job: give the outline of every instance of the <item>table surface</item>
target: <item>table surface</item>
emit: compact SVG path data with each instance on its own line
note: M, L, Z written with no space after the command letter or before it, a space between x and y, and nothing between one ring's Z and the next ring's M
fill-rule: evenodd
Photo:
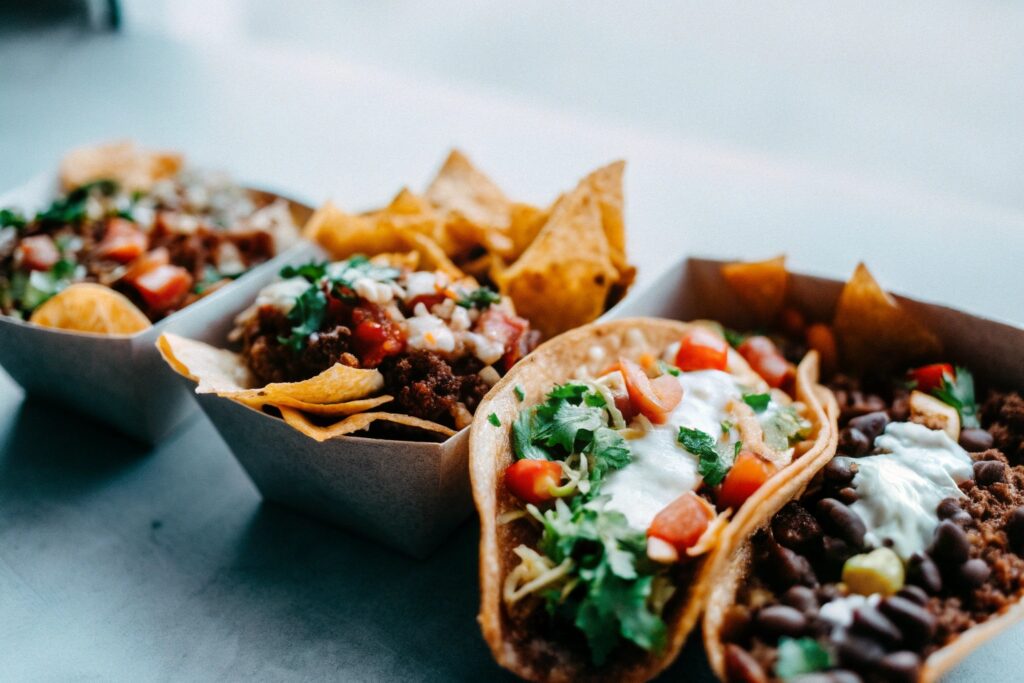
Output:
M1019 263L1024 251L1024 211L789 161L671 132L605 122L495 94L411 78L394 71L273 47L238 50L153 36L128 35L87 38L58 36L39 46L15 37L0 42L0 147L5 153L0 186L10 187L49 167L69 146L124 135L186 151L196 163L227 168L246 178L316 202L331 196L345 207L366 207L383 202L404 183L422 187L449 147L458 144L516 198L546 202L590 168L616 157L628 159L628 225L634 259L641 267L641 285L683 253L758 258L786 251L795 269L841 277L865 258L889 288L1011 321L1024 321ZM429 560L414 561L288 510L263 503L208 421L198 416L157 447L147 448L59 407L27 397L0 372L0 669L0 679L201 680L227 679L470 680L501 678L477 630L476 529L471 519ZM1010 680L1024 642L1024 630L1015 629L973 654L949 679L978 681ZM691 647L672 672L710 679L698 649ZM117 73L97 96L96 73Z

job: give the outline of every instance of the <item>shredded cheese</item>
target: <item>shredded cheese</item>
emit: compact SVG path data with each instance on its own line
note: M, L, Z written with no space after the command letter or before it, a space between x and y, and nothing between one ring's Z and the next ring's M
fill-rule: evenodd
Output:
M562 580L572 571L574 564L570 557L565 560L557 566L548 558L525 545L520 545L512 551L521 559L520 564L507 575L503 589L503 596L507 605L512 605L527 596L541 589L552 585Z

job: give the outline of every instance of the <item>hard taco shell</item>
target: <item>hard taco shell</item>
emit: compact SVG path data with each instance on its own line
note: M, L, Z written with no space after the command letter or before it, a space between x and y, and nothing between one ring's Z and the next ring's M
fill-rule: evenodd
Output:
M797 399L806 405L806 417L813 423L810 442L799 458L772 477L736 512L708 553L690 562L692 580L670 600L663 615L669 628L668 644L662 653L646 653L636 648L622 648L600 669L590 665L587 650L547 638L509 620L501 600L504 575L518 562L512 550L527 539L530 530L521 524L498 524L499 515L522 507L504 488L501 475L513 459L509 430L520 408L538 403L553 385L566 382L585 370L596 373L620 356L636 359L644 352L659 355L667 345L678 340L693 324L645 317L590 324L557 337L538 348L501 380L479 406L477 416L495 415L502 426L496 427L487 419L476 419L470 433L470 471L473 495L481 521L480 567L481 603L479 618L484 637L498 663L523 678L540 681L597 680L648 680L664 669L675 659L696 622L718 571L733 549L745 540L743 530L756 527L773 513L779 501L791 487L802 487L835 451L837 409L831 396L817 385L817 357L812 352L801 364L796 375ZM764 384L737 353L730 351L729 371L758 387ZM522 402L516 396L517 386L525 393Z

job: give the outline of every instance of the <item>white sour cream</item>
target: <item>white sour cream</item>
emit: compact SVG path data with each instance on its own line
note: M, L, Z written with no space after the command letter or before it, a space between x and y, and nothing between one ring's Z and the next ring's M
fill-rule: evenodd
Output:
M262 289L258 295L255 304L256 308L267 306L279 309L283 314L291 311L295 304L296 299L308 289L310 284L307 280L301 277L296 277L273 283Z
M390 282L381 282L368 277L359 277L353 283L353 289L358 296L368 301L378 305L384 305L390 302L394 298L395 294L394 288Z
M866 606L876 606L880 603L882 595L876 594L866 596L855 594L851 594L833 600L821 606L818 616L832 626L832 638L839 638L844 631L852 625L855 611Z
M865 540L871 546L879 547L886 538L893 542L893 550L906 562L914 553L922 553L931 541L938 523L937 508L942 499L964 497L957 485L973 477L972 461L966 452L943 431L933 430L917 423L890 423L874 444L885 453L849 460L859 468L852 483L860 498L850 506L864 522L867 529Z
M630 464L609 474L600 492L611 497L605 508L622 512L634 529L646 530L659 512L686 491L695 490L703 481L697 470L698 458L684 449L677 441L680 426L701 430L717 439L721 432L721 421L731 418L725 407L731 400L741 400L743 391L732 375L717 369L682 373L677 378L683 389L683 398L664 424L654 425L640 416L630 426L643 431L642 435L628 441L632 457Z
M455 349L456 344L454 335L443 320L431 314L427 313L423 304L418 304L417 309L417 315L407 319L408 333L407 343L410 348L448 353L452 353Z

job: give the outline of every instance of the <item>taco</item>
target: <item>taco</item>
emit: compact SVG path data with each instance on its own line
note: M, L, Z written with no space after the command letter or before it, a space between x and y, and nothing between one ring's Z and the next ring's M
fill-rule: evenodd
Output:
M260 409L271 408L289 424L319 441L372 427L382 435L448 437L469 424L480 400L508 369L536 346L538 334L516 311L509 300L458 271L418 269L416 253L374 257L356 256L336 262L313 261L281 270L281 278L264 288L250 307L238 315L229 338L237 352L166 334L159 345L169 363L180 373L199 382L198 392L214 392Z
M736 531L774 513L780 487L809 478L834 446L835 403L817 385L817 355L810 352L798 367L781 360L782 371L762 378L725 340L720 325L642 318L587 325L543 344L502 379L480 405L470 436L470 474L480 521L481 630L498 663L523 678L534 680L644 680L653 677L675 658L698 617L722 553L741 541Z
M810 482L793 481L777 491L781 508L768 522L754 523L741 532L750 539L735 547L723 566L709 600L704 621L705 648L714 671L725 681L933 681L976 646L1024 615L1024 399L1017 391L977 390L970 370L944 361L941 340L880 287L862 265L838 298L832 324L792 325L803 314L790 312L788 337L799 344L831 336L838 370L827 382L840 409L837 448Z
M243 188L224 175L185 168L180 154L145 150L126 142L75 149L60 163L60 192L49 206L31 216L12 208L0 209L0 313L48 327L103 334L133 334L213 292L297 242L300 233L295 221L305 218L306 210L274 195Z

